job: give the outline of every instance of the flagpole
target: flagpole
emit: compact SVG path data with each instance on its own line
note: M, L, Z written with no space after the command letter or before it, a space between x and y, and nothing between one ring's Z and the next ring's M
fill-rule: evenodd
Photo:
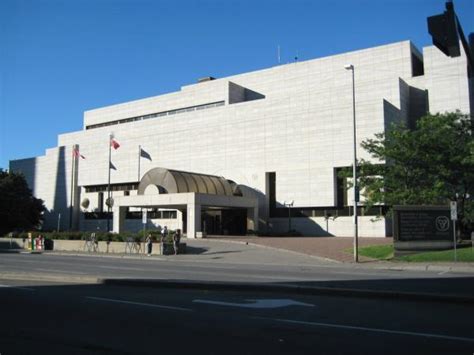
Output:
M111 175L111 146L112 134L109 134L109 150L108 169L108 185L107 189L108 197L106 204L107 204L107 232L111 231L110 230L110 205L111 199L110 201L111 195L110 187Z
M73 201L74 187L75 161L77 157L76 156L76 149L77 145L73 145L72 157L71 174L71 193L70 197L69 216L69 230L72 230L73 206Z
M138 181L140 181L140 169L141 153L141 145L139 145L138 154Z

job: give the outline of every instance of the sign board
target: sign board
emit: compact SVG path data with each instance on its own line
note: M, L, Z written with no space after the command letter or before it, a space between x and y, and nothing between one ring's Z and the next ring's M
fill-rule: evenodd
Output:
M143 224L147 224L147 211L148 210L144 209L142 211L142 222Z
M450 203L450 207L451 219L452 221L456 221L457 219L457 202L455 201L451 201Z
M437 206L394 206L394 241L452 241L453 225L450 219L450 211L447 207Z

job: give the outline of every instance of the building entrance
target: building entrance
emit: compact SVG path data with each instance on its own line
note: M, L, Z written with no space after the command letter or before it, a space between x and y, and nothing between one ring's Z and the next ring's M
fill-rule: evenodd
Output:
M202 227L204 232L209 235L245 235L247 228L247 209L237 208L235 209L215 209L202 211Z

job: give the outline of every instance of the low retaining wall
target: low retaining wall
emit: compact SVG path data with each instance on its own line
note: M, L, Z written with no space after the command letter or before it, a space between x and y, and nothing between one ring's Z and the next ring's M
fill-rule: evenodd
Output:
M65 251L88 252L109 253L113 254L117 253L124 254L122 253L133 254L146 254L146 243L132 243L128 244L125 242L112 242L100 241L95 244L90 244L83 240L53 240L52 246L52 250L59 251ZM16 247L27 249L27 240L24 241L20 238L12 238L12 242ZM152 251L152 255L160 255L160 243L153 243ZM172 244L165 244L165 254L174 254L174 249ZM178 250L180 254L184 254L186 251L186 243L180 243ZM2 240L6 245L10 242L10 238L3 238Z

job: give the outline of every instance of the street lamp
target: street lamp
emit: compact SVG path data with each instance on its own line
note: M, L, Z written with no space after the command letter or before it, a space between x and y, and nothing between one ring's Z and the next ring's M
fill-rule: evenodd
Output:
M286 207L288 207L288 232L292 231L291 230L291 209L290 209L294 204L294 200L292 200L287 203L286 201L283 201L283 205Z
M356 122L355 99L355 82L354 67L352 64L348 64L343 67L347 70L350 70L352 73L352 95L353 117L353 180L354 202L354 240L353 244L354 250L354 261L358 263L358 225L357 204L359 197L357 179L357 155L356 132Z

